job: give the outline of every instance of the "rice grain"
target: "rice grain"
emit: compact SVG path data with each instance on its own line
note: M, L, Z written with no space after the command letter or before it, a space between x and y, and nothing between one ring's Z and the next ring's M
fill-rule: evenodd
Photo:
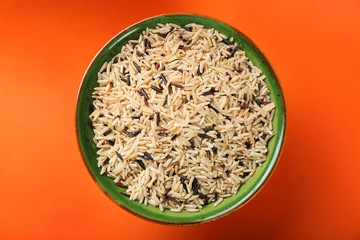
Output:
M241 187L266 160L268 141L274 136L272 123L276 105L270 101L269 90L260 69L253 65L241 48L241 43L228 38L214 29L207 29L197 23L180 26L170 24L159 24L155 29L146 29L138 40L130 40L111 61L103 64L98 73L98 86L94 88L89 125L95 133L93 140L99 149L97 158L101 173L113 178L116 184L127 189L123 194L146 205L150 204L162 210L196 212L207 204L213 201L216 208L224 199L237 193Z

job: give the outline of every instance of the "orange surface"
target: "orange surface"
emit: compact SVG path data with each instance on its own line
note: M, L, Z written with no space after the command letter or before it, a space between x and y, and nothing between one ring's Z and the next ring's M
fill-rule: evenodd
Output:
M0 2L0 64L1 154L0 181L1 192L0 203L0 239L225 239L360 239L360 198L359 117L360 7L359 0L331 1L304 0L300 1L222 1L218 2L185 0L161 1L4 1ZM198 226L182 227L163 226L140 219L122 210L106 197L94 183L83 164L76 141L74 117L77 92L84 72L97 51L114 35L129 25L150 16L173 12L199 13L218 18L234 26L249 36L265 53L277 72L284 89L288 112L288 127L286 143L279 165L268 183L252 201L235 213L214 222Z

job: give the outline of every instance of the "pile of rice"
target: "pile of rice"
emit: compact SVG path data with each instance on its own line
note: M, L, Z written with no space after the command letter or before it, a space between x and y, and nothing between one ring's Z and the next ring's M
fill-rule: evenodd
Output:
M272 123L275 106L269 97L269 91L260 70L249 61L240 45L213 29L207 29L200 25L192 24L181 26L169 23L165 25L160 24L154 29L148 29L136 40L129 41L111 61L103 65L98 74L99 86L94 88L92 110L89 122L95 133L94 140L98 148L98 165L101 169L101 173L113 178L115 183L128 189L123 193L133 200L159 207L161 211L168 209L177 212L184 210L194 213L212 201L216 207L225 198L236 194L241 185L255 173L256 168L266 160L268 140L273 136Z

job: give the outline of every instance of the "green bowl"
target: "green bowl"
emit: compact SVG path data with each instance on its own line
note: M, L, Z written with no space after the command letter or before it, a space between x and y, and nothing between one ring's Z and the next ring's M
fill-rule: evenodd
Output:
M102 48L91 62L84 76L78 93L76 113L76 126L78 143L86 167L100 189L113 201L118 205L131 213L147 220L159 223L175 225L185 225L208 222L217 219L238 209L250 200L261 189L272 173L278 161L284 143L286 124L286 111L283 93L278 79L270 64L264 55L254 43L242 33L228 25L218 20L203 16L187 14L172 14L153 17L137 23L127 28L119 33ZM142 32L147 28L154 28L159 23L174 23L180 25L191 23L203 24L207 28L213 28L229 37L233 37L236 43L242 42L241 48L245 51L248 58L252 61L254 65L261 69L266 76L265 80L270 90L270 97L276 106L275 115L273 121L273 127L275 135L271 139L268 144L269 151L268 152L267 160L246 183L241 186L237 194L224 200L220 205L214 208L214 203L205 206L199 212L191 213L184 211L177 213L166 210L162 213L158 208L148 205L141 204L137 201L130 201L129 198L121 194L125 189L116 185L111 178L105 175L100 175L100 169L97 165L97 148L93 140L94 134L88 123L90 112L91 97L93 90L97 85L97 74L104 62L109 61L117 54L121 51L122 46L132 39L137 39Z

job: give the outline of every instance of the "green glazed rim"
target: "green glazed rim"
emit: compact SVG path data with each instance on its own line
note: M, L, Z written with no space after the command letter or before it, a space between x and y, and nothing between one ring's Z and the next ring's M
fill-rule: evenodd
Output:
M127 28L119 33L113 38L99 51L90 64L84 75L78 92L76 110L76 130L78 143L84 163L93 179L103 192L115 203L127 211L141 218L154 222L171 225L187 225L207 222L218 219L238 209L251 200L255 195L264 185L274 170L278 162L284 144L286 127L286 110L283 92L278 79L268 60L260 50L247 36L230 26L218 20L204 16L189 14L170 14L152 17L139 22ZM247 56L253 63L257 67L262 70L266 77L265 81L269 88L271 101L275 103L276 107L273 123L273 129L275 134L268 143L268 151L267 160L262 167L257 168L255 174L245 183L240 188L237 194L223 200L221 204L214 208L214 203L206 205L198 212L192 213L184 211L178 213L167 210L162 212L157 208L150 205L146 206L136 201L130 201L129 198L121 194L125 189L116 185L111 178L105 175L100 175L100 169L97 165L97 148L93 140L94 134L88 123L90 112L90 104L93 100L91 96L94 88L97 84L97 74L104 62L108 62L117 54L121 51L121 47L130 40L137 39L142 32L147 28L154 28L159 23L174 23L179 25L183 25L191 23L197 23L202 25L207 28L213 28L230 38L233 37L236 43L242 43L241 48L245 51Z

